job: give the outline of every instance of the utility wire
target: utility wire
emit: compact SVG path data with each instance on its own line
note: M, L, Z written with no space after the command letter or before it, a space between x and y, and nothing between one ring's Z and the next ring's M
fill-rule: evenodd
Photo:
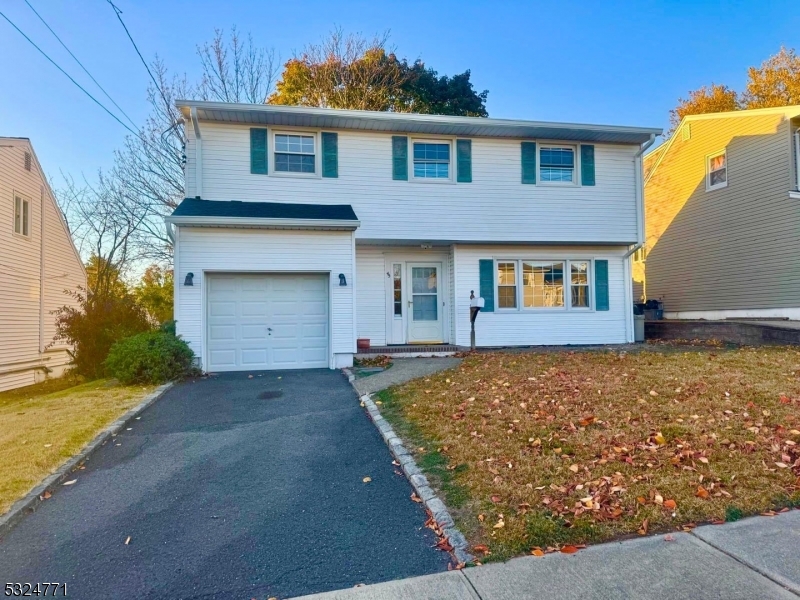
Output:
M107 0L110 5L113 9L118 19L126 33L141 61L148 73L156 88L159 92L163 100L168 111L171 111L171 107L161 87L155 78L148 65L138 48L121 16L122 12L111 0Z
M105 95L111 102L128 120L134 127L138 127L129 116L113 99L108 93L92 75L88 70L66 45L44 19L35 9L28 0L24 0L27 5L59 42L62 46L78 64L89 77Z
M51 63L92 100L121 125L130 132L138 137L140 135L121 120L82 86L61 67L37 45L12 21L0 10L0 15L32 45Z

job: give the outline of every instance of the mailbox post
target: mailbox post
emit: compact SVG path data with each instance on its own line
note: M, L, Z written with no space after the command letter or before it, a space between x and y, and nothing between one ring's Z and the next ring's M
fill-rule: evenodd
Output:
M484 299L479 297L476 298L474 294L474 290L471 290L470 297L470 312L471 334L470 339L472 352L476 349L475 330L475 322L478 314L485 304Z

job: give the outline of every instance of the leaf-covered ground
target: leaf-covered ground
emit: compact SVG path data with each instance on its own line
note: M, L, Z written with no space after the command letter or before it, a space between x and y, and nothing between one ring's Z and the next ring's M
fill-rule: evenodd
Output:
M458 368L383 392L377 398L385 415L415 450L417 461L440 491L476 551L494 559L578 544L597 542L623 536L690 528L701 522L719 522L800 503L800 353L796 348L666 350L637 352L603 351L475 354L466 358Z

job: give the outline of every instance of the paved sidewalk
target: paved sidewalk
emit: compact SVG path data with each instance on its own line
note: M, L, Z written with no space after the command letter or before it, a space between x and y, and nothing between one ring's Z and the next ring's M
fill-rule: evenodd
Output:
M491 600L521 600L531 598L557 598L561 600L676 599L717 598L727 600L797 599L800 594L800 511L792 511L773 517L756 517L720 526L703 526L691 533L675 533L592 546L574 555L553 554L538 558L531 556L479 567L304 597L304 600L443 600L448 599Z
M392 367L382 372L354 380L353 384L360 395L372 393L418 378L430 375L437 372L459 366L461 358L447 357L433 357L431 358L394 358Z

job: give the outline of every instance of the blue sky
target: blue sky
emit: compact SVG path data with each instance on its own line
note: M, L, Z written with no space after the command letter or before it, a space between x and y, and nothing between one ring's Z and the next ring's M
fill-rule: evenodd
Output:
M158 53L172 70L196 78L200 69L195 46L211 38L215 27L250 31L258 44L274 47L283 59L337 27L369 36L389 30L399 56L419 58L441 73L453 74L470 68L476 89L489 89L488 109L491 117L668 127L668 112L687 91L713 81L743 88L747 66L758 64L783 45L799 48L800 15L795 0L744 1L565 1L539 2L467 1L415 2L264 0L116 0L130 31L148 61ZM61 171L93 178L99 168L108 168L126 132L51 65L6 22L0 18L0 135L31 137L46 171L53 177ZM106 0L29 0L97 79L134 120L141 123L148 111L144 93L149 78ZM22 0L3 0L0 9L99 99L103 97Z

